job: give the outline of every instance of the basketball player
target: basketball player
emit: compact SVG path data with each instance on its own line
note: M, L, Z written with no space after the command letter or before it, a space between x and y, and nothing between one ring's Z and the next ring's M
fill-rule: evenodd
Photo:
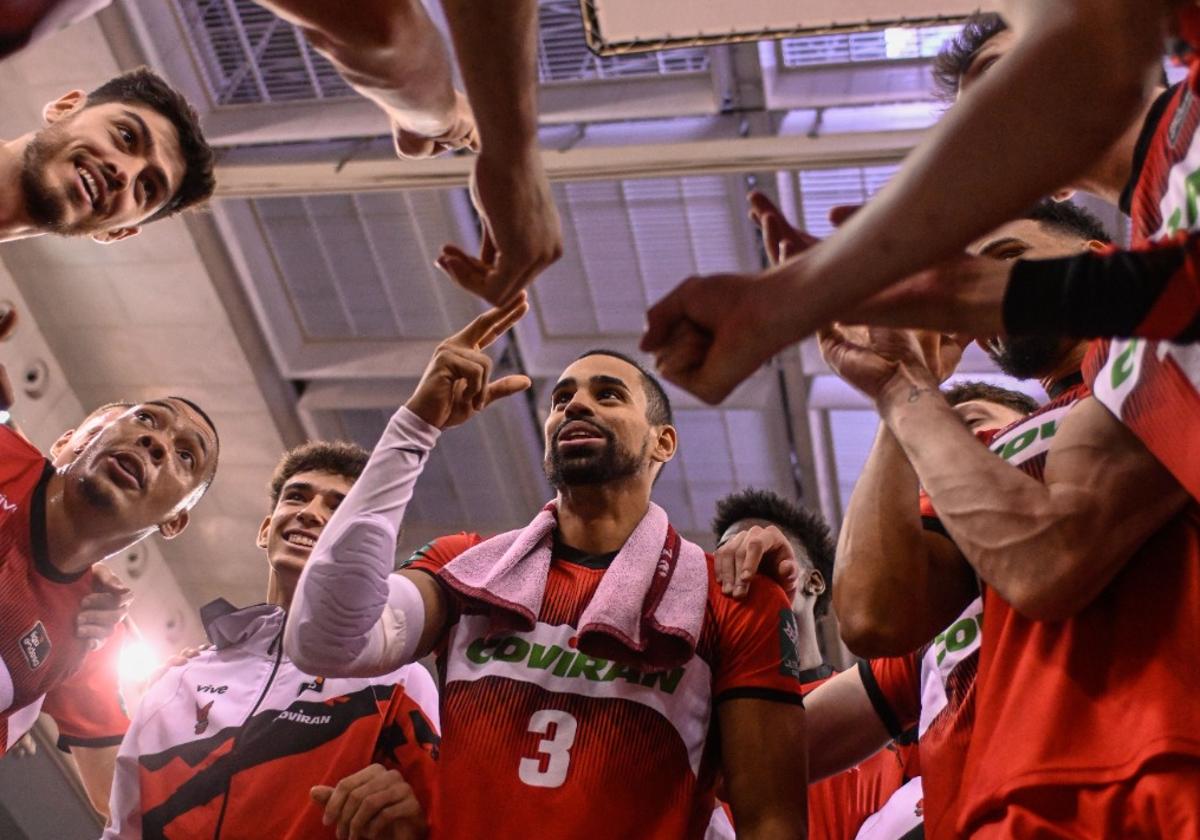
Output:
M98 242L112 243L136 235L144 224L165 218L204 201L213 193L213 155L201 133L196 114L184 98L151 70L143 68L117 76L89 93L76 89L45 105L45 127L0 144L0 241L50 234L73 236L89 235Z
M300 583L284 647L311 670L377 673L436 649L445 678L440 808L434 822L449 836L572 838L597 834L626 837L703 837L713 809L717 755L740 837L804 837L806 763L794 620L782 589L759 575L742 601L722 596L709 559L689 597L700 599L682 621L698 621L698 639L679 629L671 648L679 664L653 665L649 654L600 654L580 629L580 616L603 585L610 565L625 576L604 588L609 599L637 586L633 551L655 565L655 581L694 574L701 554L682 544L650 501L652 481L676 450L669 404L656 381L630 361L602 350L570 364L552 391L546 430L546 469L559 497L527 528L498 540L524 539L530 528L553 529L537 539L535 555L549 564L519 574L546 577L528 620L491 634L488 616L454 578L493 549L477 535L461 534L433 541L399 575L390 575L397 531L414 482L441 429L464 422L488 403L529 387L525 376L488 381L492 364L481 351L522 315L527 306L520 298L517 306L486 313L440 346L412 398L393 418L363 475L326 530ZM511 579L480 597L507 598Z
M219 598L201 610L213 647L158 677L141 700L120 750L106 838L245 836L304 838L326 835L323 824L336 826L337 837L424 836L436 789L437 691L423 666L411 665L374 679L337 679L302 671L281 651L282 628L299 576L319 535L360 474L367 459L366 451L351 444L315 442L285 452L270 483L271 511L259 527L258 542L269 562L266 603L238 610Z
M946 689L967 704L973 689L975 718L968 738L948 739L940 760L924 766L926 832L935 837L1116 836L1179 837L1200 832L1200 742L1190 700L1200 688L1200 677L1176 666L1192 657L1200 616L1200 513L1186 491L1130 431L1092 396L1079 371L1087 343L1068 340L991 339L984 344L1012 372L1042 378L1052 399L1036 413L998 433L986 448L968 431L937 389L936 364L909 333L874 328L864 340L835 327L822 333L822 350L834 371L874 399L891 437L892 468L911 462L910 488L923 487L951 542L923 568L898 570L867 551L840 567L837 599L868 595L846 634L851 647L867 649L862 640L881 642L868 652L899 652L977 619L969 613L980 598L986 620L979 629L978 672L971 687L949 680ZM986 256L1033 244L1029 220L1007 224L975 247ZM898 511L880 511L880 519L913 514L912 498ZM903 599L904 610L882 615L888 599ZM933 772L944 774L945 784L934 803ZM842 585L852 572L862 585Z

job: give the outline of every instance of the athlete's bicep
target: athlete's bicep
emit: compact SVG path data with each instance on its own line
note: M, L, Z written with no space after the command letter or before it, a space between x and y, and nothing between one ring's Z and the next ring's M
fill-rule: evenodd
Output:
M725 785L739 839L754 840L761 838L802 838L807 836L807 783L808 767L804 707L798 704L745 697L723 701L717 707Z
M1050 581L1075 590L1077 609L1087 604L1111 581L1136 550L1184 508L1190 496L1154 457L1138 438L1094 398L1088 397L1066 416L1057 432L1047 458L1044 475L1053 515L1047 526L1064 528L1070 539Z

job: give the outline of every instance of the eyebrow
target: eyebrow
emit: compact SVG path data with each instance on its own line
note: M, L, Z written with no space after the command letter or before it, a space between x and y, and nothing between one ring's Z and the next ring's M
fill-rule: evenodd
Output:
M980 250L980 255L987 256L1005 247L1012 245L1018 245L1025 248L1029 248L1029 243L1017 237L1006 237L990 242Z
M595 375L589 378L589 382L594 385L601 384L617 386L629 392L629 387L623 380L618 377L607 375ZM552 389L552 394L565 387L573 387L577 385L577 380L571 376L558 381Z

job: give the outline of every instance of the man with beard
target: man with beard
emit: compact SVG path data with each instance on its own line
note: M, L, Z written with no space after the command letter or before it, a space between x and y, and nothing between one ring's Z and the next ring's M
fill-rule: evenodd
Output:
M79 671L91 646L88 639L77 638L76 625L82 599L92 594L96 581L93 565L157 531L169 540L183 531L189 520L189 511L205 493L216 470L218 447L216 431L208 417L192 403L176 396L127 407L81 438L65 435L58 455L73 453L59 468L8 427L0 430L0 604L0 745L7 745L10 721Z
M200 610L213 647L171 669L153 683L139 704L118 756L107 838L253 836L284 840L326 835L323 825L335 825L339 837L421 837L426 831L425 814L432 808L436 782L437 692L427 671L415 663L374 679L337 679L303 671L281 653L282 629L300 574L319 535L362 471L368 453L356 445L318 441L297 447L284 454L270 481L271 510L260 526L257 541L269 564L266 603L237 610L221 598Z
M1010 372L1041 378L1051 402L980 446L937 390L937 363L912 333L872 328L865 337L832 327L821 335L822 352L835 372L874 399L885 423L858 488L865 494L848 515L835 597L847 643L860 654L901 655L933 639L946 678L947 705L928 731L941 731L936 757L922 745L926 830L930 837L1122 836L1179 837L1200 834L1200 720L1194 712L1200 676L1188 667L1200 629L1200 511L1185 491L1129 430L1092 397L1079 372L1086 342L990 339L983 345ZM991 257L1056 256L1037 243L1066 226L1047 220L1010 222L972 248ZM925 535L923 551L877 551L906 518L912 541L916 487L923 487L948 541ZM1088 224L1059 241L1059 255L1090 248ZM974 679L955 671L977 657Z
M397 534L413 486L442 429L464 422L490 402L529 387L526 377L505 377L489 384L491 361L481 352L528 309L522 298L517 305L487 313L440 346L413 395L392 419L362 476L323 534L300 583L284 649L309 670L349 674L382 672L436 650L444 681L438 829L453 837L703 837L713 810L715 775L719 767L741 837L804 837L806 762L795 623L783 591L763 577L754 578L743 601L723 597L709 556L679 537L650 497L654 480L677 449L669 402L660 385L633 361L610 351L588 352L568 366L552 390L545 432L545 470L558 495L527 527L488 540L466 533L439 539L420 550L400 574L391 574Z
M214 190L213 154L203 137L195 111L182 96L151 70L143 68L117 76L89 93L80 90L70 91L44 107L46 127L0 144L0 241L50 234L91 237L100 242L115 242L137 234L144 224L165 218L205 201Z

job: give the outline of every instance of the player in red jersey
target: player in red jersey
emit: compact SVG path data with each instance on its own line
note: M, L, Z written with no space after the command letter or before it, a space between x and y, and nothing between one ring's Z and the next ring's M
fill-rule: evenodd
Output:
M719 546L728 545L736 535L753 533L772 526L781 530L799 565L795 596L792 606L800 632L797 652L803 686L806 696L833 677L836 672L825 660L818 642L817 623L829 610L833 572L834 546L827 524L818 516L770 491L745 490L720 499L712 526ZM895 733L900 743L894 749L879 751L881 743L843 771L808 786L808 822L810 839L853 840L864 820L879 810L896 790L908 780L908 765L915 750L905 733ZM817 757L810 756L810 770Z
M836 676L806 697L810 721L810 774L818 779L861 761L915 725L920 733L920 771L928 773L910 781L861 825L861 840L899 840L921 825L928 813L930 836L936 836L956 784L973 718L972 685L978 660L981 601L977 596L958 618L929 643L902 657L873 659ZM907 647L907 638L889 644L882 635L902 629L894 622L871 628L862 626L869 613L912 608L902 600L929 585L918 582L941 562L962 563L925 497L918 502L917 485L900 449L882 429L853 493L842 535L842 548L838 570L839 604L849 636L856 646ZM1035 410L1038 404L1026 395L982 383L962 383L946 390L946 399L973 433L996 432ZM901 579L895 586L880 586L879 577L884 573Z
M1120 836L1167 837L1194 836L1200 829L1200 748L1194 702L1200 675L1177 665L1191 658L1200 623L1200 512L1194 501L1127 428L1093 398L1080 373L1086 342L994 339L984 343L1000 362L1022 350L1022 371L1042 377L1052 400L1039 411L999 433L985 449L963 426L938 391L925 348L909 333L878 329L858 341L839 328L822 335L822 350L837 373L874 399L887 427L915 472L910 485L923 487L962 560L956 566L950 557L898 576L891 568L863 576L876 579L874 605L882 607L887 598L906 598L904 611L862 616L860 627L895 628L876 637L892 639L899 654L950 625L982 591L984 616L974 692L975 721L941 820L934 826L927 784L926 821L933 837ZM1028 247L1034 232L1025 221L1010 223L975 247L980 254L1005 254L1014 239Z
M216 467L218 442L212 423L195 405L179 398L167 398L130 407L98 429L59 470L18 434L0 427L3 473L0 477L0 600L5 606L0 631L0 726L9 729L9 720L77 673L92 645L76 636L76 624L82 600L92 594L96 578L92 563L121 550L156 531L171 539L186 527L190 511L210 484Z
M482 352L528 308L522 300L516 307L488 312L440 346L412 398L392 419L364 474L330 524L301 580L284 647L312 670L380 671L436 649L443 674L440 830L454 837L702 837L713 809L715 775L720 769L741 837L804 837L806 758L794 619L783 591L767 579L754 578L744 601L724 597L708 559L699 635L694 653L678 667L654 668L637 655L620 660L582 653L578 622L627 540L647 514L653 480L675 452L676 438L665 393L632 362L605 352L585 356L568 367L552 392L546 430L546 471L559 491L554 538L541 541L550 555L544 594L531 625L491 636L487 618L438 574L483 538L465 533L434 540L398 575L391 574L396 535L415 480L441 429L466 421L489 402L529 387L525 376L488 381L492 364ZM660 573L674 562L656 548Z
M833 320L892 323L903 314L893 296L881 295L868 307L871 297L925 269L935 270L935 287L992 273L995 266L959 256L971 241L1020 213L1032 203L1091 172L1123 134L1130 132L1149 104L1148 94L1161 74L1162 38L1176 8L1181 19L1196 14L1190 0L1065 0L1055 3L1009 0L1000 7L1015 36L1007 57L979 79L923 142L888 186L831 237L763 276L721 275L688 279L650 310L642 349L655 353L662 374L708 401L719 401L772 354ZM950 330L971 328L962 321L977 295L964 293L949 312L941 312L935 298L917 306L924 316L948 315L949 324L923 322L911 325ZM982 308L995 314L998 295Z
M352 444L310 442L284 454L270 482L271 511L262 524L257 539L270 567L265 603L238 610L219 599L201 610L213 648L187 659L155 680L140 702L121 748L106 838L162 837L171 838L264 836L282 840L326 835L334 825L340 837L424 836L436 792L437 692L427 671L417 663L373 679L338 679L301 671L280 650L283 625L298 579L317 538L363 469L368 453Z
M90 92L74 90L45 105L45 127L0 144L0 241L47 234L88 235L101 242L115 242L137 234L145 224L162 219L207 200L214 188L212 152L203 138L195 111L177 91L149 69L141 68L113 78Z

